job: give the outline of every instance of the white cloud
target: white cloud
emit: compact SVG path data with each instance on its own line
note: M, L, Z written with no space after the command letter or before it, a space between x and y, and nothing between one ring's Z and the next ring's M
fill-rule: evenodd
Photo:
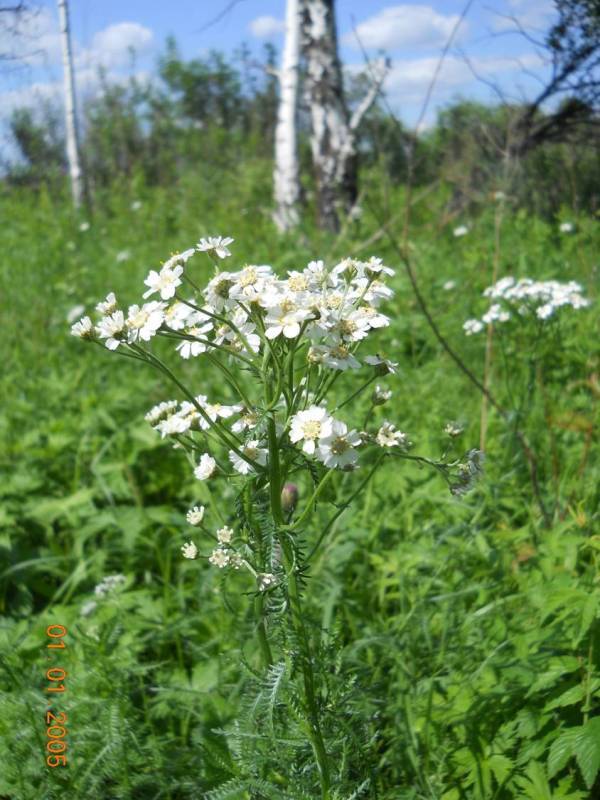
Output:
M122 22L110 26L96 33L88 50L84 50L80 55L80 60L88 64L93 63L110 67L118 67L129 63L131 51L134 51L136 55L143 55L153 46L153 33L149 28L134 22Z
M30 53L20 44L27 56L23 58L19 53L19 63L24 61L32 67L35 79L30 82L22 81L20 86L0 93L0 127L6 123L14 109L21 107L37 108L42 107L44 102L62 103L63 93L60 41L57 20L43 8L39 13L33 14L27 22L21 21L22 42L32 43ZM127 81L129 74L130 55L132 48L138 56L146 54L153 44L154 35L150 29L133 22L121 22L96 32L89 47L83 48L73 41L76 86L80 103L97 92L100 84L99 71L102 67L105 71L105 79L112 84ZM136 71L136 80L148 80L148 72ZM8 31L8 40L12 47L17 47L15 36ZM0 36L0 48L4 42ZM43 65L52 68L44 70Z
M536 70L543 66L542 60L533 52L519 57L501 57L495 56L471 58L471 67L462 59L456 56L447 56L436 79L433 96L435 102L444 101L459 93L468 93L471 97L476 89L486 89L476 75L498 86L501 91L507 91L508 84L513 93L519 88L515 79L515 73L521 74L524 69ZM395 62L385 82L384 87L390 103L401 110L407 105L421 106L438 67L439 59L434 57L400 60Z
M379 48L390 50L405 48L440 47L447 43L459 19L458 15L444 15L427 5L403 4L384 8L381 12L357 25L356 32L349 32L343 38L344 43L359 48L357 37L361 45L367 48ZM467 25L463 22L461 29L463 36Z
M270 38L279 34L285 31L285 22L272 16L260 16L251 21L249 25L250 32L257 38Z

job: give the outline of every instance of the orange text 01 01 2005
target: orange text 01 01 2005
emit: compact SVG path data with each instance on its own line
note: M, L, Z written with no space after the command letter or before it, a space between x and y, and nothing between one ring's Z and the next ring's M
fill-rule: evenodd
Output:
M49 767L67 766L67 745L65 738L68 730L65 726L67 722L67 716L65 712L57 712L50 708L46 711L47 741L46 747L47 753L46 762ZM46 672L46 678L49 684L45 690L52 696L66 692L65 680L68 674L65 669L59 666L51 666ZM65 638L67 631L63 625L50 625L45 632L50 640L47 644L48 653L66 650ZM48 706L52 701L48 699ZM49 661L51 656L47 655Z

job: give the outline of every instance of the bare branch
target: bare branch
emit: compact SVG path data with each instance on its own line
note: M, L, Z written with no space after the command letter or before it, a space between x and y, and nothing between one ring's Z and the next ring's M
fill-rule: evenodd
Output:
M349 124L351 130L356 131L365 115L371 107L380 93L382 85L391 67L391 61L385 57L369 65L371 85L367 93L352 115Z

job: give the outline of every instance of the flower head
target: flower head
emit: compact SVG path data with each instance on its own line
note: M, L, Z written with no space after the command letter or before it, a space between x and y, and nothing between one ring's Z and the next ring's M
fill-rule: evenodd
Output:
M215 474L217 467L216 460L207 453L203 453L198 464L194 470L195 477L200 480L206 480L210 478Z
M99 338L106 339L105 345L110 350L116 350L121 342L125 340L125 320L123 311L117 310L111 314L102 318L99 323L97 330Z
M214 237L201 238L196 246L196 250L202 252L207 252L214 251L217 256L222 259L232 255L227 246L235 240L230 237L222 237L218 236Z
M234 530L226 526L225 526L218 530L217 531L217 539L220 544L230 544L234 535Z
M318 458L328 467L338 467L344 469L353 468L358 458L358 454L355 448L361 444L360 436L355 430L349 431L345 423L338 420L333 420L331 433L319 440L318 451Z
M228 551L221 547L217 547L212 553L209 557L209 562L215 566L221 569L229 565L230 561L230 555Z
M408 446L408 438L406 434L400 431L396 430L395 426L389 422L385 421L380 428L376 436L377 443L382 447L393 447L397 446L406 447Z
M189 559L195 559L198 554L198 549L192 540L183 544L181 550L184 558Z
M150 288L142 295L145 299L154 293L158 292L163 300L171 299L175 294L177 288L182 282L180 278L183 272L183 267L178 265L171 268L165 265L159 272L151 270L144 282Z
M293 444L303 440L302 450L308 454L314 454L318 440L331 434L333 419L323 407L314 405L305 410L297 412L291 419L291 426L289 436Z
M195 506L189 510L186 515L186 519L189 524L193 526L197 526L201 524L204 517L205 511L205 506Z
M95 334L95 329L91 320L88 316L84 316L79 321L72 325L71 330L71 335L86 339L94 338Z
M262 466L265 466L267 462L268 450L259 446L258 440L251 440L246 443L240 448L241 452L248 459L257 463ZM229 452L229 459L236 471L243 475L249 474L255 471L253 465L233 450Z

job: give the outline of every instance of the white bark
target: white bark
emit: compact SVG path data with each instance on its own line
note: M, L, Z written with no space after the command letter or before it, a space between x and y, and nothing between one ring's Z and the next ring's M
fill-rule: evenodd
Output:
M339 58L334 7L334 0L304 0L304 45L307 62L306 93L311 115L311 152L316 175L320 226L335 231L339 229L339 212L350 214L357 197L357 162L356 139L357 129L364 115L375 100L387 71L380 63L371 70L372 87L350 119L344 93L342 70Z
M66 141L67 156L73 201L76 207L80 206L83 198L83 176L80 161L76 111L76 101L69 19L67 0L58 0L58 4L64 78L65 105Z
M299 220L298 207L300 192L296 123L297 117L299 73L301 17L300 12L300 0L287 0L285 41L280 69L278 73L280 92L275 140L274 193L275 203L274 220L278 228L283 231L289 230L297 225Z

